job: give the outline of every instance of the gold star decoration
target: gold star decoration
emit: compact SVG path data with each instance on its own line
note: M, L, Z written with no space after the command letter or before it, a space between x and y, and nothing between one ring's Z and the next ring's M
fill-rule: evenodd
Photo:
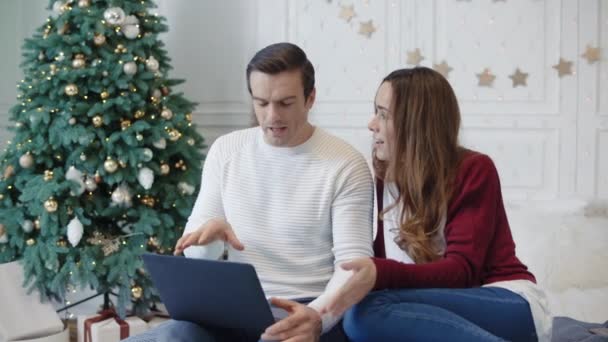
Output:
M369 39L376 30L376 29L373 24L373 20L370 20L366 22L360 22L359 34L366 36Z
M526 85L527 87L527 81L528 73L524 73L518 68L516 68L516 70L513 74L508 77L512 79L513 84L512 85L514 88L520 85L525 87Z
M353 5L347 6L341 5L341 12L340 10L339 18L343 19L347 22L350 22L353 17L356 16Z
M492 74L488 68L485 68L483 72L479 74L477 74L478 80L479 78L478 85L479 86L492 87L494 81L496 77L496 76Z
M414 65L419 65L420 63L424 58L421 54L420 49L418 48L414 49L416 50L406 52L408 56L407 59L407 64Z
M445 78L447 79L449 76L449 72L450 72L454 69L450 67L444 59L440 64L433 64L433 69L438 72Z
M595 48L588 45L587 46L585 53L581 55L583 57L587 59L589 65L600 60L600 48L598 47Z
M571 75L572 73L572 69L571 71L572 65L573 64L571 61L567 61L562 58L560 58L559 63L552 67L558 71L558 75L560 78L566 75Z

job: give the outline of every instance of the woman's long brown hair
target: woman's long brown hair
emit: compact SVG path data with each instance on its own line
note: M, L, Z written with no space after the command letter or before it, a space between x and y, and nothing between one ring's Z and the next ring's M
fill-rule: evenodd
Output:
M396 185L398 192L396 203L401 207L399 233L395 241L416 263L430 262L440 258L443 251L443 220L447 214L448 204L452 194L454 181L463 149L459 146L458 137L461 119L456 97L448 81L439 73L423 66L410 69L400 69L389 74L383 81L391 83L392 91L391 113L394 129L393 141L389 142L390 156L388 161L380 161L374 156L374 166L377 177L388 180ZM384 210L382 215L392 208L390 207Z

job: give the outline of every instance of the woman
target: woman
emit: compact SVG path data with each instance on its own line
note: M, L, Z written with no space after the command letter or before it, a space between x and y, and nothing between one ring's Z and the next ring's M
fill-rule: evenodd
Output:
M378 218L378 231L374 246L376 257L355 260L343 267L355 271L353 276L325 310L338 315L361 300L344 317L344 327L350 339L354 341L442 340L459 341L529 341L550 339L551 320L543 293L535 284L535 278L518 259L504 208L498 175L493 163L488 156L461 147L458 143L460 115L456 98L449 84L439 73L424 67L394 71L382 81L375 99L375 114L368 126L374 137L374 167L377 180ZM372 290L385 290L372 293L365 297Z

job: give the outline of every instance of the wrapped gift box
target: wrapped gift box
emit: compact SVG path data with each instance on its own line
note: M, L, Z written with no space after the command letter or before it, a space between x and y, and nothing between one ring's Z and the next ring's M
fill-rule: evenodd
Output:
M8 341L39 338L60 333L64 330L64 326L59 317L50 303L40 303L40 296L38 291L34 291L30 294L27 294L27 289L23 288L23 283L24 279L22 266L16 261L10 263L0 264L0 341Z
M139 334L145 332L148 328L147 323L138 317L128 317L123 320L119 318L115 311L111 310L105 310L96 315L90 316L79 316L77 321L78 327L78 342L117 342L127 337Z

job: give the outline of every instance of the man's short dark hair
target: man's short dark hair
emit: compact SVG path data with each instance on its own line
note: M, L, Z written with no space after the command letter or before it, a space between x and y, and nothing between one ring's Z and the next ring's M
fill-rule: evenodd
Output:
M246 72L248 90L251 94L250 76L251 72L256 71L272 75L280 73L285 71L300 70L305 99L308 98L314 88L315 81L314 68L308 59L304 51L296 45L291 43L284 42L270 45L257 52L248 64Z

